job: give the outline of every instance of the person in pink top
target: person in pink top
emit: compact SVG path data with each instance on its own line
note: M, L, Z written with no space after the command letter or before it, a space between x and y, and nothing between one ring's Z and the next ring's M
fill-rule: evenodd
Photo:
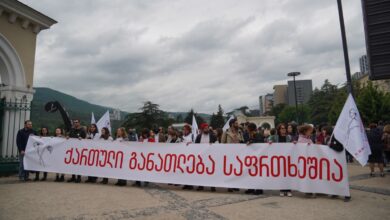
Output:
M311 138L311 136L313 132L314 126L310 124L306 124L298 127L299 137L297 143L307 143L308 145L313 144L313 142ZM306 197L310 197L315 198L316 196L316 194L314 193L305 193Z
M313 142L311 138L311 136L313 132L313 125L309 124L304 124L306 125L299 126L298 129L299 135L297 143L302 143L313 144Z

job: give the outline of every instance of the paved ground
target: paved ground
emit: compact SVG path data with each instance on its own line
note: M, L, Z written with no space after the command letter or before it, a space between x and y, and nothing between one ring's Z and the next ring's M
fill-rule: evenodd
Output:
M368 168L363 168L356 164L351 164L349 170L352 200L346 203L342 198L332 199L326 196L319 196L315 199L307 198L301 193L295 192L293 198L280 197L276 191L267 191L262 196L246 195L241 192L229 193L224 189L217 189L216 193L209 192L183 191L179 187L155 184L140 188L131 186L121 187L114 186L114 181L110 181L109 185L92 184L58 183L53 182L53 176L49 176L49 180L45 182L19 182L16 177L0 178L0 219L24 219L50 219L54 220L77 219L218 219L351 219L390 219L390 174L383 178L378 176L373 178L368 176Z

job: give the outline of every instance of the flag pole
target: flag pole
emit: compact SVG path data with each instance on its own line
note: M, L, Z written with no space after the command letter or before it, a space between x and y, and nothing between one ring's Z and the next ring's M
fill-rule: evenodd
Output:
M351 76L349 59L347 42L345 30L344 20L343 13L342 4L341 0L337 0L339 17L340 25L342 40L344 56L345 65L347 81L347 89L348 93L354 96L353 88L352 83Z

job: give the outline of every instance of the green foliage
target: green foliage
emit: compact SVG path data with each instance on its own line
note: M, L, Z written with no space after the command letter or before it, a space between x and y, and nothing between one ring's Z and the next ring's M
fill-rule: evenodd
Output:
M192 123L193 115L195 115L196 123L197 121L198 126L201 126L199 125L205 122L205 120L198 114L196 112L195 114L193 109L191 109L187 114L187 115L184 120L184 122L191 125Z
M183 116L180 114L178 115L177 115L176 119L176 123L180 123L184 122Z
M284 122L285 123L293 121L296 121L296 110L295 106L285 106L281 112L279 114L277 118L278 118L278 123ZM309 122L310 108L306 105L300 105L298 106L298 110L299 118L300 122Z
M281 122L279 117L278 117L279 115L283 110L286 106L286 104L282 103L280 104L278 104L271 109L271 115L276 117L275 122L275 124L278 124L282 122L282 120Z
M332 125L335 125L340 114L347 98L347 92L345 87L341 87L343 88L338 89L337 93L333 99L330 109L328 113L328 120L323 122L327 122Z
M369 81L366 86L362 88L359 95L356 99L357 104L363 121L363 123L367 124L373 122L377 122L381 120L387 121L390 120L390 94L382 92Z
M327 80L326 79L321 89L315 89L309 101L308 100L308 105L311 111L310 112L310 122L315 124L319 124L328 122L328 116L335 98L338 92L337 86L332 84Z
M224 113L224 112L220 104L218 107L217 115L213 113L210 120L210 126L214 128L221 128L223 127L225 123L224 116L223 117Z
M49 113L44 110L44 107L47 102L56 100L61 103L61 104L69 114L70 119L76 118L80 119L82 125L86 126L90 124L91 116L91 112L94 112L97 121L107 110L111 110L112 108L91 104L87 102L61 92L48 88L38 87L34 87L35 92L33 100L31 104L31 113L30 117L33 123L34 129L38 130L42 127L48 127L50 132L53 133L56 127L60 127L64 128L63 121L59 112ZM120 126L121 122L113 121L112 124L112 128L115 129ZM126 114L123 111L122 114Z
M142 111L138 113L131 113L127 115L125 121L122 125L123 126L127 128L134 128L140 131L143 127L144 128L154 129L160 126L166 127L171 124L174 120L168 118L166 113L159 109L159 105L148 101L143 104L143 106L138 110Z

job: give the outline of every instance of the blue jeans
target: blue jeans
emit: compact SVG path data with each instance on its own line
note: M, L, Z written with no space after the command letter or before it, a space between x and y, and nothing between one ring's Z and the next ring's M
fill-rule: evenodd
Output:
M25 170L24 171L24 166L23 162L24 158L24 154L19 154L19 178L20 180L24 180L28 179L29 175L29 172Z

